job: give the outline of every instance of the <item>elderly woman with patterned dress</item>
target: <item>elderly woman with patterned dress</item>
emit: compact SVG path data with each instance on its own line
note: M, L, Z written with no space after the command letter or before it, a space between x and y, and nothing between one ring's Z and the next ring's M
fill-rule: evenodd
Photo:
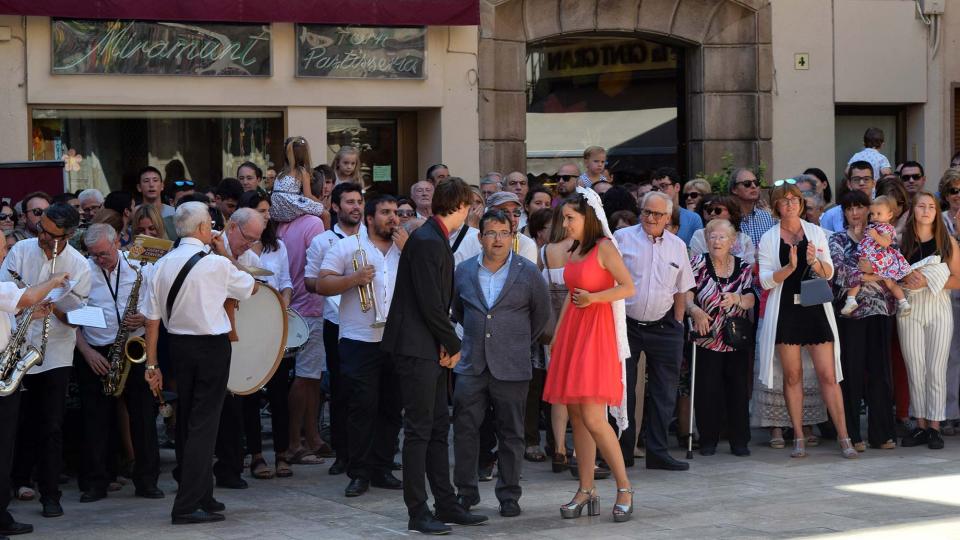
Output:
M843 211L844 229L831 235L828 240L835 271L834 278L835 306L838 313L845 300L846 289L864 281L856 298L859 306L848 315L841 314L837 320L844 379L841 383L847 425L855 450L865 452L866 446L862 439L860 425L860 402L865 397L868 411L868 442L872 448L893 449L895 433L893 409L893 396L890 357L893 317L896 312L896 302L889 290L876 279L862 275L858 268L859 261L857 247L864 234L870 200L863 191L853 190L841 195L839 202Z
M705 230L709 252L694 256L691 262L696 288L686 293L687 313L692 317L696 334L705 337L693 339L698 358L695 381L697 392L695 407L697 426L700 436L700 454L713 455L716 451L725 410L731 453L737 456L749 456L749 378L752 365L748 348L736 348L728 344L727 323L731 317L744 317L753 307L756 300L751 266L730 251L738 232L728 220L718 219L707 223Z

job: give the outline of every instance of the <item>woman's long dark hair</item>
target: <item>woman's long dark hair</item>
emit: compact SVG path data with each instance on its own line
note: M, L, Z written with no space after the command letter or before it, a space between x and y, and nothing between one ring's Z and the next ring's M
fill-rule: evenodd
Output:
M941 216L941 209L938 199L931 193L922 190L914 195L914 205L920 197L928 197L933 201L936 209L935 217L932 227L936 247L942 261L947 262L952 256L952 244L945 224ZM911 207L902 236L901 251L905 258L909 259L920 250L921 242L917 234L915 213Z
M263 253L267 253L279 250L279 245L277 233L277 222L271 218L268 221L261 235L260 240L263 247ZM238 207L256 209L259 204L264 201L270 202L269 196L257 191L248 191L243 194L239 201Z
M579 255L584 256L590 252L596 245L599 240L604 237L602 225L594 211L582 194L577 193L565 199L564 206L569 206L578 213L584 216L584 220L583 237L582 241L574 241L569 251L573 253L579 249Z

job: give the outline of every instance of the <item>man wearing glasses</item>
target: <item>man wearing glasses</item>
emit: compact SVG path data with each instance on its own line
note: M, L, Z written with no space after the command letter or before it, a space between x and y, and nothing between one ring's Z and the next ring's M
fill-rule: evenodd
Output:
M901 165L900 176L906 190L912 199L917 193L923 191L926 179L923 167L919 162L913 161L906 161Z
M579 184L580 171L578 166L572 163L568 163L561 166L554 177L556 184L556 189L558 200L554 205L558 204L575 192L576 188Z
M760 239L775 223L771 213L765 209L758 207L758 203L760 196L760 184L754 172L747 168L737 168L732 171L728 181L729 192L737 198L741 208L742 217L739 229L749 235L756 248L759 244Z
M38 236L39 232L39 224L45 211L52 203L52 198L47 194L43 192L34 192L27 195L23 200L22 205L24 216L23 229L27 236L32 238Z
M43 362L33 367L23 380L22 385L26 391L22 398L21 430L17 439L12 473L14 489L31 486L31 475L35 467L43 517L57 517L63 514L60 499L59 478L62 468L62 425L65 409L66 390L73 362L73 354L76 343L76 329L67 322L65 312L77 308L90 292L91 278L87 260L68 243L80 221L79 213L67 204L55 203L44 211L37 225L39 232L38 238L20 241L12 247L0 270L0 281L17 282L9 270L15 271L26 285L36 285L50 278L54 269L54 246L57 250L55 271L68 273L75 283L71 292L54 305ZM27 344L42 350L42 320L31 321L27 336Z
M866 161L855 161L849 165L846 180L846 185L849 191L853 191L857 190L866 194L868 199L872 200L874 195L875 180L873 167L872 164ZM820 219L820 226L825 229L832 232L837 232L845 230L843 211L841 205L836 205L823 213Z
M86 224L91 222L98 211L103 208L104 200L104 196L98 189L86 189L79 194L78 198L80 205L81 219L82 223Z
M510 218L513 232L519 231L519 223L522 213L522 205L520 200L517 195L511 192L502 191L493 194L487 198L487 210L499 210L503 212ZM516 234L511 245L516 253L536 264L538 259L536 241L522 234Z

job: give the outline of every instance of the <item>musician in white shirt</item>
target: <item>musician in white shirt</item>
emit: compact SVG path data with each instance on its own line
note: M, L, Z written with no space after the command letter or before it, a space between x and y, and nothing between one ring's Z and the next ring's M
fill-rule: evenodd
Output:
M106 497L109 481L108 464L115 451L109 446L111 432L116 432L116 397L105 394L104 377L111 369L110 350L117 338L121 324L125 325L130 337L142 337L145 318L141 313L144 295L139 292L133 313L125 313L140 267L140 262L130 260L119 250L120 238L110 224L92 224L83 235L88 250L91 285L88 307L101 309L106 327L85 326L77 330L77 348L80 354L74 365L79 386L83 424L83 440L79 480L82 502L92 502ZM129 414L131 438L135 456L133 478L137 495L146 498L161 498L165 495L157 486L159 471L159 450L155 423L157 412L154 398L144 379L144 364L129 362L130 367L122 393ZM145 274L141 280L140 291L150 286ZM120 349L120 358L124 358L124 350Z
M391 472L396 441L401 425L401 403L392 356L380 349L385 321L392 299L401 249L394 243L393 234L399 226L396 201L391 195L368 197L365 207L366 231L339 241L326 252L316 284L317 291L324 295L341 294L339 347L342 381L347 397L348 462L347 473L351 480L344 493L349 497L362 495L371 486L389 489L402 489L402 484ZM368 298L370 306L362 306L359 288L372 284L372 297ZM360 248L365 254L368 264L354 271L354 260Z
M60 299L54 306L50 320L45 356L42 365L34 366L24 378L22 387L29 391L23 397L22 429L18 436L16 454L12 473L15 489L31 485L31 474L35 468L44 517L56 517L63 514L60 499L59 478L62 467L62 425L65 409L65 397L71 369L76 338L75 328L67 323L65 312L81 306L90 290L90 273L86 259L68 243L79 223L79 212L69 205L58 203L47 208L37 224L39 235L35 238L21 241L14 245L0 268L0 281L15 281L11 270L18 274L25 284L34 285L50 278L54 270L68 273L76 283L71 292ZM26 343L42 350L43 321L34 321L30 324ZM54 246L59 254L54 258Z
M224 506L213 498L212 459L229 373L231 346L228 335L232 326L223 305L227 298L245 300L254 293L256 286L253 276L240 270L227 258L214 254L202 255L205 245L212 243L215 251L223 251L223 235L213 237L207 205L197 202L187 202L178 207L173 218L181 244L158 261L151 279L148 301L145 306L147 353L145 378L154 392L162 390L162 377L158 368L157 341L161 318L168 331L170 357L176 368L179 399L177 410L177 457L180 482L172 513L172 523L180 524L222 521ZM173 287L181 274L182 285L178 290ZM185 275L180 272L192 261L193 265Z
M0 397L0 537L5 536L29 533L33 531L33 525L16 522L13 517L7 510L12 494L10 474L17 431L21 394L18 388L8 395ZM21 289L13 283L0 282L0 336L0 352L4 351L8 345L13 327L13 314L39 303L55 288L64 285L70 276L66 273L60 272L37 286ZM46 307L38 306L33 313L34 319L41 318L52 311L47 303ZM0 246L0 259L6 256L7 251L5 243Z

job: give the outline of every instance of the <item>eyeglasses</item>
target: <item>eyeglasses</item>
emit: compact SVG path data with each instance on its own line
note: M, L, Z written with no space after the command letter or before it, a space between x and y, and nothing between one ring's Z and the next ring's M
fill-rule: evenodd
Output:
M653 183L651 184L653 192L654 191L661 191L673 185L672 182L667 181L665 182L657 183Z
M0 213L0 221L12 221L13 219L14 214L10 213Z
M745 188L760 187L760 182L757 180L744 180L746 181L735 182L734 185L735 187L739 186Z
M796 180L792 179L783 179L777 180L773 183L774 187L780 187L784 185L785 184L794 185L797 183Z
M668 213L664 212L659 212L653 211L646 209L642 209L640 213L641 217L645 218L652 217L658 220L669 215Z
M87 212L92 213L98 211L102 208L102 205L92 205L85 208L81 207L82 212Z
M36 217L41 217L44 213L45 209L36 208L28 211L31 214Z
M502 209L498 209L507 215L511 215L518 218L522 216L522 210L518 208L511 211L510 210Z
M778 204L782 202L784 206L794 205L792 206L800 206L801 200L800 198L792 197L784 198L778 200Z
M193 187L194 183L190 180L179 180L181 181L176 181L175 180L174 185L178 187L188 186L189 187Z
M705 213L709 215L716 216L723 214L726 208L722 206L712 206L712 207L705 209Z
M260 240L261 239L255 237L252 239L246 235L246 234L243 229L243 228L238 226L238 229L243 239L248 242L252 244L257 244Z
M923 176L920 174L912 174L906 175L902 174L901 179L905 182L909 182L918 181Z
M486 239L492 240L496 239L503 240L507 240L513 237L515 233L508 231L485 231L482 236Z
M873 176L855 176L849 178L849 182L855 184L865 185L874 180Z
M100 252L96 253L91 251L92 252L88 252L91 258L100 260L101 259L107 258L111 255L111 251L104 252Z
M397 213L398 217L406 217L410 218L415 217L416 213L414 210L397 210Z
M557 181L561 181L565 182L569 181L573 179L577 179L580 177L577 175L557 175L554 177Z

